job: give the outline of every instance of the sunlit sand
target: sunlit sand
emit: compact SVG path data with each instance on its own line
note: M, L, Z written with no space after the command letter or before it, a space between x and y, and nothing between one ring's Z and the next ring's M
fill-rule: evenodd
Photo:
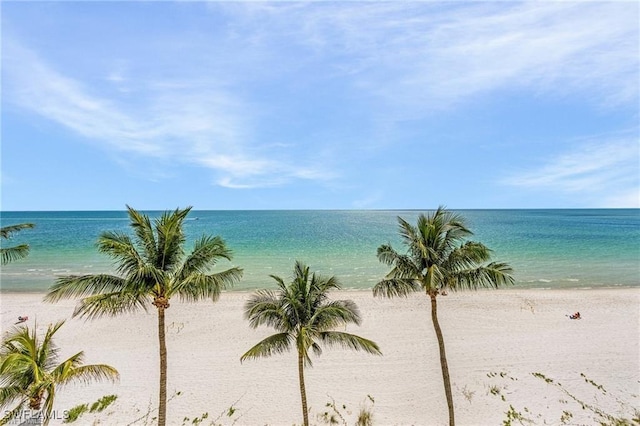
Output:
M439 316L445 338L458 425L501 424L510 408L538 424L558 424L570 414L572 424L593 424L598 417L591 407L611 415L630 418L640 403L639 290L630 288L587 290L508 290L455 293L439 297ZM265 328L252 331L243 317L243 304L250 293L228 292L216 303L187 304L175 299L167 312L169 361L168 396L168 424L177 425L208 413L207 423L215 419L224 424L251 425L282 425L301 424L301 418L295 353L242 363L239 356L273 330ZM343 291L338 297L354 299L362 313L363 325L348 329L377 342L385 354L381 357L327 347L307 373L307 387L312 424L323 424L318 415L326 411L326 402L348 406L344 414L352 425L361 405L372 410L376 425L443 425L448 421L436 341L431 322L428 300L421 293L407 299L374 299L369 291ZM102 383L61 388L56 399L56 410L62 411L109 394L119 395L117 401L100 414L86 414L77 424L90 424L98 419L100 424L151 424L157 407L158 363L156 312L152 311L91 321L70 318L56 337L64 355L84 349L88 363L106 363L118 368L122 380L116 385ZM41 294L2 294L1 308L3 333L13 326L19 316L29 315L28 325L44 329L48 323L71 316L75 301L43 304ZM579 310L582 320L572 320L567 316ZM584 410L578 401L589 405ZM230 406L236 410L228 417Z

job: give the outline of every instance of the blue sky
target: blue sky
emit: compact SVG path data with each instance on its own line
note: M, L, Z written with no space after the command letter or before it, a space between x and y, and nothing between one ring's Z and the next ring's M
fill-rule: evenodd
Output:
M198 209L430 209L442 204L450 208L533 208L640 207L640 15L638 2L219 2L48 2L2 2L2 168L1 172L2 210L84 210L123 209L126 203L138 209L169 209L191 205Z

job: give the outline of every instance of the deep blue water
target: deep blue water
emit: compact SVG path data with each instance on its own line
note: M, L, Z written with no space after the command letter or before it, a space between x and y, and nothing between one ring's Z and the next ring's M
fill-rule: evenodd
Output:
M295 260L305 261L312 269L327 275L336 275L345 288L371 288L388 270L376 259L376 249L381 244L390 242L398 251L402 249L397 232L397 215L414 223L419 211L347 211L192 211L185 226L189 247L195 238L205 233L223 237L234 253L234 261L218 265L222 269L232 264L244 268L244 279L236 288L241 290L273 286L269 273L288 278ZM580 287L640 286L640 209L580 209L576 210L460 210L474 234L472 239L482 242L494 251L494 259L510 263L515 270L516 286L545 288ZM28 258L3 266L0 275L0 291L42 291L47 289L59 275L107 272L114 272L111 260L97 251L95 243L101 233L108 230L129 231L127 214L123 211L99 211L95 212L1 212L1 226L27 222L35 223L37 228L24 230L2 245L29 243L32 251ZM153 217L160 212L146 212Z

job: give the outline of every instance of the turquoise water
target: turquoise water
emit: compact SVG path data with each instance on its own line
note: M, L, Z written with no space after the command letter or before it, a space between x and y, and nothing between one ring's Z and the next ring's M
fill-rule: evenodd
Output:
M221 263L220 268L236 265L244 269L244 279L235 289L243 290L273 286L269 273L288 278L295 260L301 260L315 270L328 275L337 275L344 288L371 288L388 270L376 259L376 249L381 244L389 242L398 250L402 249L397 234L397 215L414 223L419 211L192 211L185 226L189 248L193 240L204 233L222 236L234 253L234 261ZM516 286L543 288L640 286L640 209L581 209L577 210L461 210L476 239L494 250L494 259L509 262L515 270ZM6 244L11 245L27 242L32 246L29 258L3 266L0 275L0 291L44 291L61 275L109 272L114 271L111 259L97 252L95 243L101 232L108 230L128 231L128 219L125 211L99 211L92 212L1 212L1 226L27 222L36 223L36 228L22 231ZM160 212L147 212L152 218Z

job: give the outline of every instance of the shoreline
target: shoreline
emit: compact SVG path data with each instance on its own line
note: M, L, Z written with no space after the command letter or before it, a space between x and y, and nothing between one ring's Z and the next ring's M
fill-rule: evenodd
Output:
M562 287L522 287L516 286L506 287L502 287L498 289L482 289L467 291L468 290L459 291L449 290L449 294L471 294L477 292L500 292L559 291L589 291L612 290L636 290L640 293L640 284L635 285L618 285L596 286ZM3 290L0 286L0 296L5 295L19 295L23 294L36 295L42 295L43 297L47 294L47 290ZM251 293L259 290L268 289L275 290L277 287L259 287L261 288L241 289L226 289L221 291L221 294L232 294L236 293L241 294ZM342 287L338 292L355 293L371 293L373 288ZM415 294L421 294L419 291Z
M595 424L595 414L580 407L562 388L583 402L616 416L634 415L631 407L640 407L640 290L631 288L553 290L507 288L503 289L459 292L438 297L438 313L447 349L457 421L459 425L502 424L510 405L537 424L558 422L564 411L572 413L571 424ZM168 424L180 424L186 416L192 419L207 413L211 420L232 406L237 410L233 418L223 416L217 422L240 425L290 425L301 421L295 354L291 352L240 364L239 355L274 331L266 328L251 329L243 316L243 304L252 291L224 291L217 302L186 303L174 298L167 312L168 378ZM345 404L351 412L349 424L370 395L375 399L372 409L375 425L439 425L447 423L447 411L428 299L421 294L392 299L374 298L369 290L342 290L332 293L332 299L347 298L357 303L363 319L360 327L348 326L348 331L376 341L384 352L382 357L326 347L321 357L313 357L314 366L306 371L311 424L323 425L317 416L327 409L325 403ZM109 363L121 372L120 384L69 385L58 392L55 409L64 410L109 394L118 394L118 400L103 413L86 415L79 423L129 424L156 406L158 373L157 318L154 309L89 321L70 317L77 300L66 300L53 304L42 302L43 293L2 294L0 309L3 333L11 327L18 315L28 315L30 328L37 322L39 330L55 320L67 319L56 338L63 357L84 349L87 363ZM566 316L580 310L582 320L569 320ZM550 384L532 374L540 374L554 381ZM605 395L586 379L606 389Z

